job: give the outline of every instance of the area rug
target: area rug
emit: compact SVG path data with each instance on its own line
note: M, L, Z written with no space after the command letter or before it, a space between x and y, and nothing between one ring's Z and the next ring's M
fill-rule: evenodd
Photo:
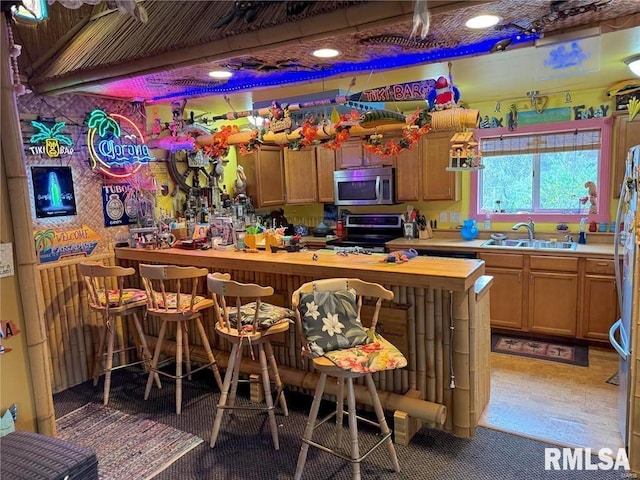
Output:
M94 449L98 458L99 480L146 480L152 478L203 441L200 437L151 420L128 414L94 403L90 403L62 417L56 421L57 432L59 437L77 444Z
M619 373L617 372L607 379L605 383L613 385L618 386L620 385L619 380Z
M492 334L492 352L500 353L552 361L574 365L588 367L588 347L583 346L566 344L555 342L547 342L519 337Z

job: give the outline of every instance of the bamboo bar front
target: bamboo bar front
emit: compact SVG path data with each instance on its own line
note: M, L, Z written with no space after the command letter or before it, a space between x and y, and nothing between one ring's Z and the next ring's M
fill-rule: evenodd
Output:
M418 390L419 398L407 400L414 416L437 426L445 419L444 428L461 437L473 437L479 414L488 401L488 349L488 339L479 339L478 331L488 335L488 316L479 315L474 288L478 279L483 278L484 262L477 260L443 259L432 257L421 257L402 264L381 263L383 255L341 257L330 251L287 253L250 253L229 251L153 250L122 248L116 250L116 264L138 268L140 263L191 265L207 267L211 271L227 272L238 281L274 286L275 292L270 303L290 306L291 295L298 286L313 279L337 277L355 277L382 284L396 293L395 302L383 305L381 316L387 338L398 346L408 358L408 368L374 375L376 386L388 401L387 409L399 408L400 397L405 397L410 390ZM292 387L307 390L315 378L311 366L303 364L295 331L291 329L273 344L286 383ZM213 335L210 345L223 360L230 346ZM159 328L154 319L149 318L145 328L150 344L154 343ZM245 361L242 368L244 374L259 373L251 361ZM451 387L449 352L451 347L456 386ZM190 352L197 359L201 348L197 341ZM138 286L139 277L133 276L128 286ZM169 340L165 354L170 354L171 344ZM451 322L454 327L453 339L450 335ZM486 290L483 296L488 303L489 294ZM312 260L313 253L317 254L319 260ZM480 350L472 341L482 345ZM446 411L446 419L439 417Z

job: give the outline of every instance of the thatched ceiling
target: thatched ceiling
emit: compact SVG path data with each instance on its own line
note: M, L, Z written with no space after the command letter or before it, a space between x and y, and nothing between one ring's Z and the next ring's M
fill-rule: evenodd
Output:
M472 55L485 55L501 40L511 41L510 49L519 43L530 44L537 38L586 26L607 24L616 28L636 27L640 22L640 2L636 0L575 0L552 2L545 0L445 1L428 0L432 24L425 40L410 38L414 1L263 1L243 2L221 1L170 1L148 0L141 3L148 12L148 22L144 24L132 17L99 5L70 10L57 3L50 6L50 19L36 27L14 25L16 41L24 46L20 59L21 71L34 91L41 93L77 92L149 100L182 96L227 93L296 81L310 81L350 72L357 73L414 64L424 64ZM485 11L499 14L503 19L498 27L485 30L471 30L464 27L464 22L473 15ZM310 55L311 51L324 46L337 47L343 53L337 60L321 62ZM237 72L232 79L224 83L213 81L206 74L218 66Z

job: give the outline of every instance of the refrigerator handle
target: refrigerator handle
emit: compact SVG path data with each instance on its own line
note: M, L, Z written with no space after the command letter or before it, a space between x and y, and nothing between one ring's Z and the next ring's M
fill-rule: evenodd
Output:
M609 340L611 344L623 360L627 360L629 356L628 345L626 345L626 335L624 331L624 327L622 325L622 319L618 319L611 327L609 331ZM623 344L622 347L615 338L615 332L620 328L620 337Z
M615 222L616 228L614 232L614 268L618 300L620 312L624 311L623 310L622 285L622 274L620 266L620 257L619 253L620 245L620 227L622 219L623 202L626 195L626 181L624 178L621 186L621 190L616 212L616 218Z

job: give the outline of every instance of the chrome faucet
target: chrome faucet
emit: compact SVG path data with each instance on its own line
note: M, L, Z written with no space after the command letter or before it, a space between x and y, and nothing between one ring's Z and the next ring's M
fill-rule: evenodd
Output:
M512 230L517 230L522 227L524 227L528 230L529 242L533 242L535 234L535 225L532 219L530 217L528 222L524 222L516 223L512 228Z

